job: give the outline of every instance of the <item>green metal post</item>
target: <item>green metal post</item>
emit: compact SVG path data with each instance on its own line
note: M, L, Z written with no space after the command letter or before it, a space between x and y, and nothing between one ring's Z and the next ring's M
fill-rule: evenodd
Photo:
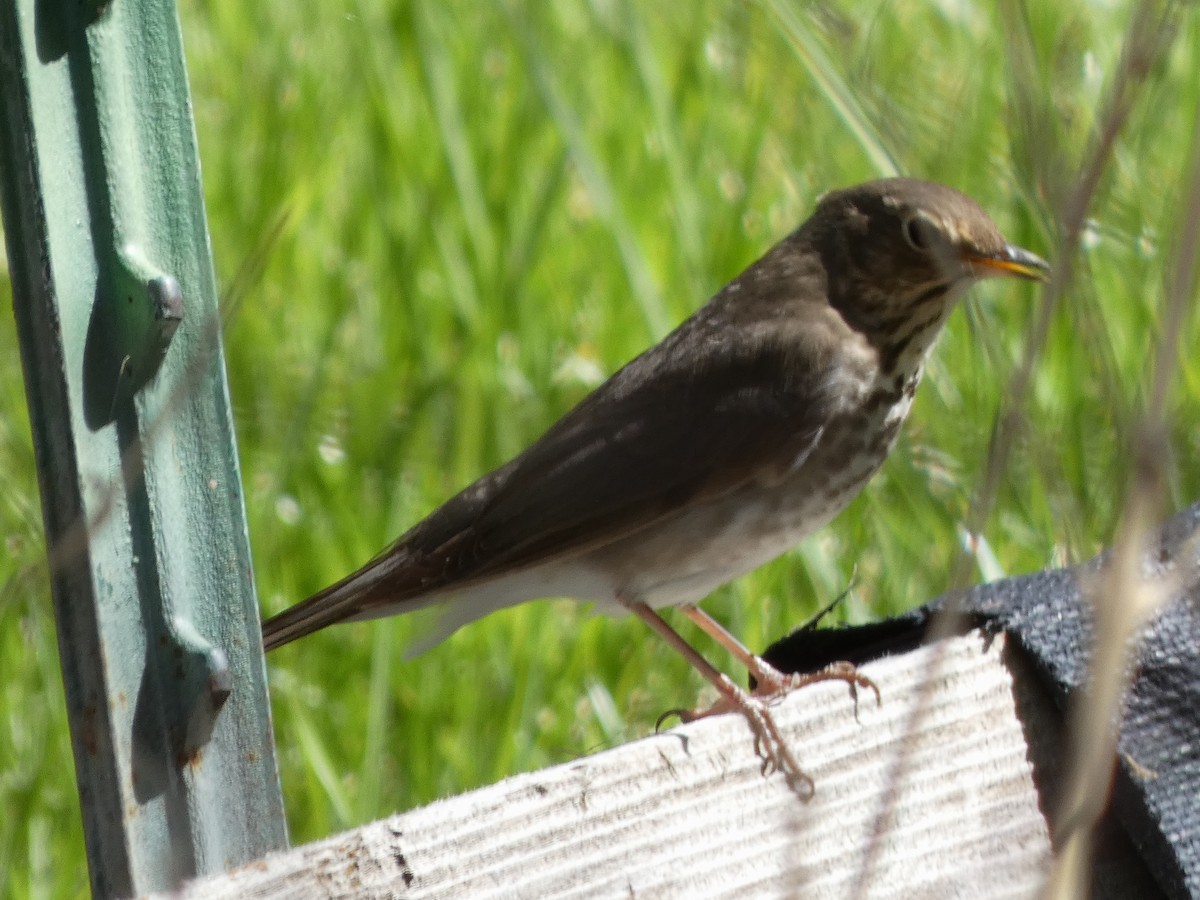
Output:
M0 194L46 526L52 588L94 896L125 896L170 888L190 876L224 870L286 845L245 517L220 343L213 274L178 20L171 0L11 0L0 5Z

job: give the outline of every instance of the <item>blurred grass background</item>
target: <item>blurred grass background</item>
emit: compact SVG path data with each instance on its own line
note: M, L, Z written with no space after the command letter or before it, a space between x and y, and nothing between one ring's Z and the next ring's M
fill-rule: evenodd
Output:
M1014 242L1052 256L1059 211L1095 135L1133 4L1098 0L1058 4L763 2L365 2L337 5L182 0L181 7L217 274L231 290L225 340L260 599L266 614L280 610L357 566L456 490L517 452L604 377L664 333L805 217L823 190L895 172L942 180L976 197ZM547 600L497 614L411 662L399 653L413 626L403 619L340 627L273 654L269 660L278 747L292 838L297 843L520 772L564 761L646 734L664 708L695 703L702 682L638 622L597 619L568 601ZM1144 89L1101 180L1071 287L1055 313L985 536L1003 571L1018 572L1085 559L1111 540L1128 474L1130 432L1143 402L1179 216L1178 199L1200 99L1200 21L1189 9L1170 51L1151 59ZM758 650L802 622L857 578L839 617L865 621L918 604L948 588L964 522L986 465L992 428L1042 296L1036 288L1007 282L978 289L942 339L899 447L874 482L832 526L787 556L716 593L705 606ZM11 363L0 371L0 805L0 867L14 896L57 897L86 893L82 837L46 580L34 465L11 317L2 318L0 344ZM1200 367L1193 354L1200 317L1187 320L1172 406L1171 508L1200 497ZM238 283L238 270L261 255L261 277Z

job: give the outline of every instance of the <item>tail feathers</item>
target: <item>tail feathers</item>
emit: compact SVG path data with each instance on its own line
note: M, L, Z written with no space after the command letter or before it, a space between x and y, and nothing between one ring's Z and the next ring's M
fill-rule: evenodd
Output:
M382 556L347 577L267 620L262 627L264 649L269 651L335 623L379 616L402 611L401 606L407 606L406 600L411 602L411 608L416 609L425 605L422 593L406 597L404 591L395 585L396 562L394 557Z

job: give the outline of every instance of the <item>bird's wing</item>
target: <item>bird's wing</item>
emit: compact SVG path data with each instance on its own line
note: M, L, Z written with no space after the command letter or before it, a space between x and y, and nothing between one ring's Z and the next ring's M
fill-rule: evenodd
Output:
M631 363L564 417L520 456L463 491L400 539L394 547L410 560L409 573L421 575L423 593L491 577L559 557L572 555L651 526L691 501L716 497L748 481L778 478L810 452L823 426L821 366L812 353L781 336L775 322L753 341L709 343L699 355L694 345L705 333L673 335L677 345L662 345Z

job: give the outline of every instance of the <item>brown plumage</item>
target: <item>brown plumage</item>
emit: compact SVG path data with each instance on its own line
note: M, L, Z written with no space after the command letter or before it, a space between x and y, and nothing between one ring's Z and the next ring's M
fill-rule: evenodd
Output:
M940 184L891 178L832 193L821 201L811 219L754 263L673 332L620 370L564 416L526 451L456 495L358 571L265 623L264 643L270 649L338 621L404 612L440 602L459 607L447 617L447 631L498 608L542 596L571 595L617 612L631 602L656 607L694 604L716 587L787 549L831 518L854 496L890 451L912 399L926 354L957 299L973 281L992 274L1039 277L1046 265L1031 254L1007 244L986 214L970 198Z
M538 597L565 596L595 602L603 611L636 613L715 685L722 698L708 713L736 707L745 714L771 767L780 768L803 797L813 790L762 699L815 680L833 678L876 688L847 665L813 676L784 678L695 606L711 590L789 549L840 511L883 463L910 408L928 351L956 303L972 282L996 274L1041 279L1047 265L1031 253L1009 245L983 210L966 196L942 185L910 179L884 179L828 194L806 223L771 249L669 335L617 372L518 456L453 497L362 568L263 624L264 645L269 650L336 622L403 613L439 603L444 611L435 640L492 611ZM759 684L750 697L706 661L654 611L676 605L745 664Z

